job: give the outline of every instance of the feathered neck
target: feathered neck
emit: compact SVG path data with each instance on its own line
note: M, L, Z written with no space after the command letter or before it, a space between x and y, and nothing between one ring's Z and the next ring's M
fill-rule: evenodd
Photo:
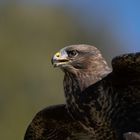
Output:
M95 87L95 90L91 92L89 88L87 87L91 87L92 84L94 87L94 83L97 86L95 83L99 81L111 72L111 69L108 67L107 69L99 72L98 70L96 73L94 73L91 71L82 73L82 72L77 73L73 73L65 72L64 81L64 89L66 100L67 107L70 113L74 118L78 120L83 120L85 117L85 113L84 116L83 116L80 111L87 112L87 110L85 110L83 106L88 103L92 100L92 104L94 104L93 110L97 110L97 112L95 111L92 112L94 115L95 122L98 122L98 113L102 113L100 111L100 106L98 102L95 100L98 98L105 98L103 97L99 97L103 95L101 95L99 89ZM86 113L87 115L91 113ZM88 91L87 93L87 89L89 89ZM103 115L104 114L100 115L103 116ZM99 122L100 124L100 121Z
M81 92L91 85L99 81L111 72L111 69L107 66L101 69L99 70L101 71L97 70L95 71L91 69L92 70L83 70L75 71L75 73L67 72L65 72L64 81L64 88L67 87L66 91L65 89L65 94L67 94L67 93L71 88L71 92L74 93L76 92L78 95L78 92Z
M64 81L64 88L66 100L67 107L71 115L76 119L82 121L80 122L85 122L80 120L82 120L86 117L84 116L87 115L91 113L86 111L91 110L88 107L88 110L83 106L88 106L85 104L93 104L94 107L92 109L95 111L92 111L93 116L94 120L93 124L94 123L100 124L101 121L104 116L100 110L102 108L101 106L105 103L100 102L100 104L97 100L97 98L100 100L104 99L104 95L100 93L103 87L99 87L96 83L102 79L111 72L111 69L107 66L99 70L95 70L97 71L91 69L91 72L90 70L86 71L79 71L75 73L72 73L67 71L65 72ZM92 89L94 91L91 91L91 86L96 88ZM83 114L82 115L81 111L87 113ZM100 114L101 118L99 120L99 116ZM105 101L107 100L106 98ZM95 83L95 86L94 85ZM92 127L92 124L91 125Z

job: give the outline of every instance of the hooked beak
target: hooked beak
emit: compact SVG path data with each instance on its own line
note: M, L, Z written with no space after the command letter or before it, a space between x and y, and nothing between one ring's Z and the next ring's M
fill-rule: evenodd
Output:
M65 51L61 51L59 52L58 52L53 56L51 61L53 66L56 67L60 67L66 64L68 64L66 63L70 60L68 60L68 56L66 52Z

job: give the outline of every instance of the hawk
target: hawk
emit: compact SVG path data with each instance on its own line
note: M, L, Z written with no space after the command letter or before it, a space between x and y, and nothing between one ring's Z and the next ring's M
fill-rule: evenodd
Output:
M33 120L29 126L26 132L25 136L25 140L91 140L134 140L140 140L140 73L140 53L134 53L126 54L115 57L112 61L112 69L110 68L98 49L93 46L81 44L82 45L72 45L64 48L54 55L52 59L52 63L55 67L59 67L64 73L64 82L63 82L66 101L66 105L57 105L46 109L38 113Z

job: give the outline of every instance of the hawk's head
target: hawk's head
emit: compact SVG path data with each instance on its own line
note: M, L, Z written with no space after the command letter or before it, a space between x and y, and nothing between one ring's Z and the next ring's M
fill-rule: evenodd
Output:
M108 70L108 66L106 62L102 56L100 52L96 47L88 45L80 44L82 45L73 45L65 47L55 54L52 59L52 64L56 67L60 67L63 71L68 72L74 73L79 72L91 72L97 73L106 69L107 68Z

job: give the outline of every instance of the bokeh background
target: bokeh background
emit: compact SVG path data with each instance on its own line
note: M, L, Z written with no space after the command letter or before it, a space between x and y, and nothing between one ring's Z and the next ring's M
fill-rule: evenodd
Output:
M0 140L22 140L26 129L35 114L40 110L49 105L61 103L65 102L63 94L62 82L63 78L63 73L59 70L53 68L50 62L52 55L62 47L73 44L89 44L94 45L100 49L107 60L109 64L111 60L114 56L124 53L140 51L140 0L119 0L115 1L111 0L99 0L101 1L93 0L54 0L0 0Z

